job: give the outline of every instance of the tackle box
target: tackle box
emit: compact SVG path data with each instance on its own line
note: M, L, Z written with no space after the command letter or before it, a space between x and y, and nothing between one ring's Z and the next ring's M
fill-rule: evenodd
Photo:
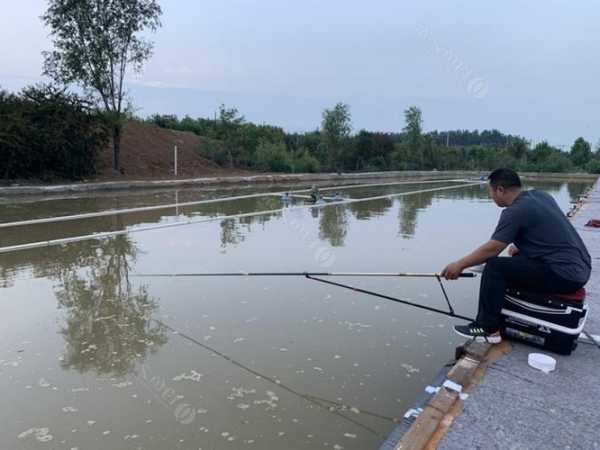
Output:
M505 300L502 311L504 322L501 332L504 337L523 341L556 353L568 355L576 348L578 338L583 329L587 315L588 307L585 302L585 290L583 288L572 294L549 294L533 293L516 289L507 289L505 296Z

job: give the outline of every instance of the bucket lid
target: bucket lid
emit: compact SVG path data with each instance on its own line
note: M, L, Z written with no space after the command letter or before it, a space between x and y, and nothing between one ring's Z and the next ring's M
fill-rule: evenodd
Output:
M550 356L540 353L530 353L528 357L528 364L532 367L536 369L540 370L546 373L553 371L556 367L556 360Z

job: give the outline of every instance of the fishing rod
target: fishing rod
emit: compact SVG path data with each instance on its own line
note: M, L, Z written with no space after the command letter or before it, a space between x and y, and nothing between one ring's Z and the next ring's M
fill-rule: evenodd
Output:
M164 278L195 277L273 277L278 276L287 277L302 276L308 279L380 298L415 307L421 309L472 322L473 318L456 314L453 308L443 284L441 275L438 273L398 272L211 272L203 273L178 273L134 274L133 277L146 278L155 278L160 277ZM448 307L448 311L442 310L406 300L367 290L353 286L324 279L319 277L402 277L435 278L439 284L445 300ZM474 278L476 274L468 272L464 272L459 275L460 278Z
M138 277L208 277L231 276L239 277L284 276L303 276L308 277L319 276L342 277L416 277L441 278L441 275L437 273L419 272L248 272L240 271L238 272L212 272L190 273L174 273L134 274L131 276ZM468 272L464 272L458 276L462 278L474 278L476 274Z

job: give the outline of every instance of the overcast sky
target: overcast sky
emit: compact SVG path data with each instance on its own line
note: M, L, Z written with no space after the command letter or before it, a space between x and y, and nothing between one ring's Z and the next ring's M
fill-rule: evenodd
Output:
M571 1L533 0L526 1L478 2L474 1L330 0L225 0L219 1L161 0L163 27L153 36L156 52L141 76L130 77L128 86L139 114L166 113L212 116L220 103L238 107L248 120L277 124L294 131L317 128L322 109L341 101L350 103L355 128L397 132L403 125L402 110L411 105L421 106L426 130L497 128L504 132L521 135L537 142L545 137L552 144L569 146L580 135L596 144L600 136L600 36L600 3L591 0ZM0 25L0 86L13 90L40 78L43 50L50 49L50 42L39 18L46 6L45 0L3 1Z

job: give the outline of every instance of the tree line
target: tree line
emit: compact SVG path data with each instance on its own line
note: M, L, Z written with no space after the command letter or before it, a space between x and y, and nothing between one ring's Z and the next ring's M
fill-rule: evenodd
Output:
M533 146L523 137L503 133L497 130L470 131L466 130L424 132L422 111L414 105L404 111L405 125L398 133L375 132L362 129L354 134L349 104L338 103L333 108L323 110L320 127L313 131L302 133L288 133L278 126L259 125L246 121L237 109L221 106L216 119L185 117L181 119L174 115L153 115L146 120L164 128L191 132L215 140L203 150L205 156L224 166L279 172L289 172L415 170L490 170L503 166L521 171L544 172L581 172L600 173L600 152L592 150L591 144L581 137L576 139L568 153L544 141Z

